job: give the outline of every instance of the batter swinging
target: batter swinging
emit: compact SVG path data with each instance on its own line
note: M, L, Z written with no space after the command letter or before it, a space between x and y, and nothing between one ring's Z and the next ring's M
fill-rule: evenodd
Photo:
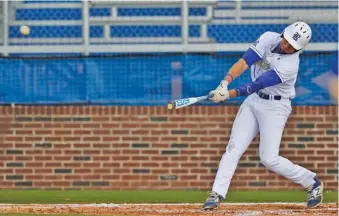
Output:
M220 102L233 97L242 96L248 96L240 107L234 122L230 139L225 152L222 156L212 190L209 197L203 205L201 209L216 209L219 205L221 200L225 198L232 178L240 158L256 135L260 132L260 139L259 152L261 163L271 170L302 186L307 189L308 196L307 207L313 208L321 204L322 200L323 183L316 176L316 174L307 169L295 164L283 157L279 156L279 148L285 124L291 112L291 99L295 97L295 85L297 77L299 65L299 55L301 50L307 45L311 38L312 32L310 26L304 22L295 22L286 28L281 34L273 32L264 32L259 38L231 68L225 78L216 89L210 92L214 96L210 99L215 102ZM236 89L228 90L228 85L234 79L241 75L250 66L252 82Z

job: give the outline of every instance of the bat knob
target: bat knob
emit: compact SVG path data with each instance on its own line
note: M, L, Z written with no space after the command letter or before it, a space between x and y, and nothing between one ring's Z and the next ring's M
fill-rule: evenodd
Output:
M169 102L167 105L167 109L169 110L173 110L175 107L175 102Z

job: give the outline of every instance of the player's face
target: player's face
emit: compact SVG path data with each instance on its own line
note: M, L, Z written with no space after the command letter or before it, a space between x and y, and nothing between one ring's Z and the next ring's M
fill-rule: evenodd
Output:
M282 52L287 53L285 54L289 54L292 53L296 51L296 49L294 49L290 43L284 38L283 38L281 42L281 47L280 47Z

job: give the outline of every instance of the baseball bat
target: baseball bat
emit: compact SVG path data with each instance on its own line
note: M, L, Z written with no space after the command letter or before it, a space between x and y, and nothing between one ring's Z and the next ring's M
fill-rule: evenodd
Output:
M167 105L168 110L172 110L181 108L186 107L190 105L194 104L200 101L208 99L214 96L212 95L204 95L206 96L194 97L186 98L170 101Z

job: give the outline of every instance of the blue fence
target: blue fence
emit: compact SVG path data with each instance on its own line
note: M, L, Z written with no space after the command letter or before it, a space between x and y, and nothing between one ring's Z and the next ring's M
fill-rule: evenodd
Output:
M30 104L71 103L129 105L163 105L179 96L173 95L173 88L179 83L181 89L180 96L185 97L198 96L206 94L216 87L232 64L240 57L242 53L228 53L221 55L162 55L126 57L75 58L71 59L1 59L0 78L0 102L5 103L26 103ZM297 84L297 97L293 100L293 104L306 105L321 105L332 104L323 83L326 72L330 70L332 57L330 52L318 54L306 53L302 56ZM232 84L231 88L235 87L250 81L249 71L247 71ZM245 98L239 98L228 101L228 103L239 103Z

